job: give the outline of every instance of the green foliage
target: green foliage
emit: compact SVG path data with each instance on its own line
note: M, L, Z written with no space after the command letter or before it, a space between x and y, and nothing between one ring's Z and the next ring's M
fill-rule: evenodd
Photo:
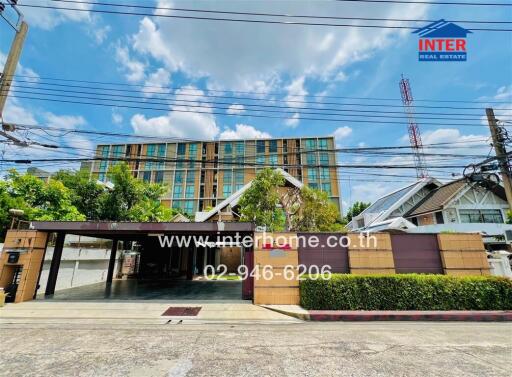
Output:
M330 280L319 279L315 281L309 278L300 283L301 306L309 310L512 310L512 281L506 278L477 276L465 277L460 277L441 275L424 275L414 274L392 275L370 275L366 276L343 274L333 274Z
M266 226L268 231L279 231L284 229L284 217L279 206L280 199L278 189L279 187L284 185L285 181L284 177L278 172L270 168L266 168L261 171L254 180L251 186L242 196L239 202L240 212L242 221L248 221L253 222L258 226Z
M342 227L340 223L340 215L337 207L330 200L327 193L304 186L300 192L300 200L298 203L299 208L292 218L292 228L296 231L308 231L312 232L321 231L341 231Z
M268 231L340 231L342 227L338 208L329 199L327 193L304 186L302 189L290 188L283 190L286 181L280 172L270 168L266 168L259 173L248 190L242 196L239 202L241 221L253 221L259 226L266 226Z
M355 201L352 206L347 210L346 217L347 222L351 221L353 217L355 217L361 213L372 204L370 203Z
M79 212L85 215L88 220L97 220L101 219L102 207L102 195L104 195L104 188L96 182L89 179L89 172L81 170L82 171L60 170L51 179L62 182L71 192L71 200L73 205L77 208Z
M114 186L112 190L106 192L101 199L101 219L115 221L136 221L145 222L156 221L170 221L178 212L172 209L164 207L158 199L168 190L164 185L147 183L133 177L126 163L120 163L113 166L110 170L108 175L110 180Z
M11 221L9 210L14 208L24 210L23 220L59 221L107 220L116 221L137 221L141 222L158 221L169 221L180 211L166 207L158 200L168 190L164 185L146 183L133 177L127 164L123 163L114 165L109 172L109 178L114 186L112 190L108 190L102 185L90 180L88 172L82 171L77 172L66 170L55 173L50 180L46 182L28 174L22 174L12 169L4 181L0 181L0 239L2 239Z
M510 211L507 211L506 216L507 216L506 223L508 224L512 224L512 211L508 210Z
M8 183L7 194L19 205L15 208L22 209L25 213L24 219L29 220L51 221L55 220L68 221L77 221L86 219L85 215L81 214L78 210L72 203L72 191L64 186L61 181L52 180L48 183L28 174L22 175L12 169L8 174L7 181Z

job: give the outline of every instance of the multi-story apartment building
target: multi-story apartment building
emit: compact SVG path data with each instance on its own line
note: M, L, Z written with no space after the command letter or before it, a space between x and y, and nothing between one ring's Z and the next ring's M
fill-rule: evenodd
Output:
M326 191L339 208L340 197L336 164L335 142L333 137L309 137L300 138L205 141L164 141L155 143L97 145L97 157L114 158L127 158L134 177L150 182L165 184L169 189L161 201L169 206L182 209L189 214L209 209L241 188L255 177L258 171L266 167L279 167L311 187ZM107 173L110 165L117 161L103 160L92 163L90 177L103 181L107 180Z

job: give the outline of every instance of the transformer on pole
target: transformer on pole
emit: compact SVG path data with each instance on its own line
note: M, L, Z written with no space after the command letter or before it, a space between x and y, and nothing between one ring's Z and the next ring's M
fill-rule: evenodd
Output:
M424 155L423 154L423 147L419 125L415 122L414 111L413 98L409 80L403 77L403 74L399 83L403 106L408 119L408 130L411 148L412 148L417 178L425 178L429 176Z

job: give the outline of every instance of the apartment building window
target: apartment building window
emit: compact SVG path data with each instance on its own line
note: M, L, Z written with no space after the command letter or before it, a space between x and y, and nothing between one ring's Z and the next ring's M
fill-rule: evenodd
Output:
M270 155L269 158L269 164L273 166L276 166L278 163L278 156L276 155Z
M307 176L308 174L308 182L316 182L318 179L318 173L317 169L311 168L309 168L308 171Z
M318 142L318 149L325 150L329 149L328 148L328 143L327 139L319 139Z
M195 181L195 171L191 170L188 170L186 180L187 184L193 184Z
M189 144L189 167L194 167L195 165L195 160L197 159L197 155L198 145L194 143L195 144Z
M237 191L243 187L244 185L244 171L242 170L239 170L235 171L235 191Z
M321 180L325 180L329 181L330 179L330 173L329 168L321 168L320 171L320 176Z
M159 144L158 147L157 156L162 159L164 159L166 155L166 145L164 144ZM164 163L163 161L159 161L158 163L157 161L157 169L164 169Z
M146 182L151 182L151 171L145 171L143 175L143 181Z
M164 173L163 171L157 171L155 174L155 178L154 182L159 184L163 183L163 179Z
M175 185L173 191L173 197L176 198L182 198L182 186L180 185Z
M264 155L260 155L256 157L256 161L257 165L264 165L265 163L265 157ZM263 168L263 166L258 166L258 168Z
M176 171L175 176L175 184L182 184L184 180L184 172L182 171Z
M329 196L332 196L332 191L331 184L329 183L322 183L322 191L326 192Z
M193 214L194 210L194 201L185 201L184 204L183 210L188 214Z
M182 143L179 143L177 149L177 156L178 160L176 164L177 169L178 168L183 168L184 166L184 162L181 160L184 159L186 151L186 144Z
M269 143L269 152L272 153L277 153L277 140L270 140Z
M233 187L231 183L224 183L223 186L223 198L225 198L229 197L232 193L232 187Z
M323 153L320 153L320 165L324 165L325 166L329 165L329 154L325 152L321 152Z
M119 158L121 158L123 155L123 146L121 145L117 145L112 147L112 157L116 159ZM117 164L121 161L118 160L116 160L112 163Z
M316 148L316 140L314 139L309 139L305 140L305 149L308 150L315 150Z
M151 170L153 167L153 161L148 161L151 159L156 156L155 155L156 149L156 145L154 144L148 144L147 147L146 156L145 156L148 160L145 164L145 170Z
M228 143L224 143L224 154L232 154L233 148L232 143L230 142L226 142Z
M238 141L240 142L236 142L236 154L239 156L243 156L245 153L245 146L243 141Z
M316 152L309 152L308 154L307 152L306 160L308 165L316 165L317 163L317 159Z
M265 153L265 141L263 140L257 140L256 145L256 152L259 153Z
M460 219L462 223L504 223L503 218L501 210L486 209L480 209L482 210L477 209L473 210L472 208L467 210L459 210Z
M185 196L187 198L194 198L194 192L195 194L194 185L186 185Z
M105 175L106 177L105 173L99 173L98 178L99 181L104 182L105 180Z

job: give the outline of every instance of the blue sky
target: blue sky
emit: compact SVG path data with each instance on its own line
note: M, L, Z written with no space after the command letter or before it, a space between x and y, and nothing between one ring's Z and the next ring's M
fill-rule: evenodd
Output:
M415 99L509 101L496 106L510 109L512 85L512 33L476 31L468 37L468 62L427 63L417 61L417 37L408 30L399 31L325 27L234 23L109 15L86 12L73 12L22 7L31 26L17 74L142 85L187 88L174 94L176 98L200 100L208 89L280 93L259 96L265 100L311 99L306 95L399 98L398 81L402 73L410 79ZM238 105L228 111L234 115L199 114L178 112L171 108L158 111L79 105L11 98L4 116L6 121L63 127L197 139L275 136L337 135L339 146L373 146L406 144L406 126L402 121L392 124L310 121L294 116L296 103L286 102L290 115L282 119L267 119L248 116L245 109ZM296 2L287 1L265 2L233 1L161 1L138 3L208 9L260 11L279 13L423 19L494 20L512 21L512 9L450 6L357 4L326 1ZM364 175L365 171L340 170L345 204L361 199L373 200L384 192L405 184L406 179L381 179ZM481 121L470 122L483 127L461 127L445 125L421 125L425 143L455 142L488 137L488 131ZM103 139L67 135L58 139L68 146L88 149ZM5 59L13 34L7 24L0 19L0 62ZM340 155L340 163L374 162L391 162L388 158ZM5 155L51 156L48 151L30 149L17 150L13 147L5 147ZM154 101L162 95L133 91L142 101ZM469 147L460 153L478 150L487 155L489 147ZM19 3L33 4L56 3L42 0L30 0ZM315 96L321 107L323 102L333 100ZM91 9L91 5L81 4L82 9ZM120 88L140 89L136 86ZM507 115L508 110L497 113ZM404 174L414 175L414 170Z

